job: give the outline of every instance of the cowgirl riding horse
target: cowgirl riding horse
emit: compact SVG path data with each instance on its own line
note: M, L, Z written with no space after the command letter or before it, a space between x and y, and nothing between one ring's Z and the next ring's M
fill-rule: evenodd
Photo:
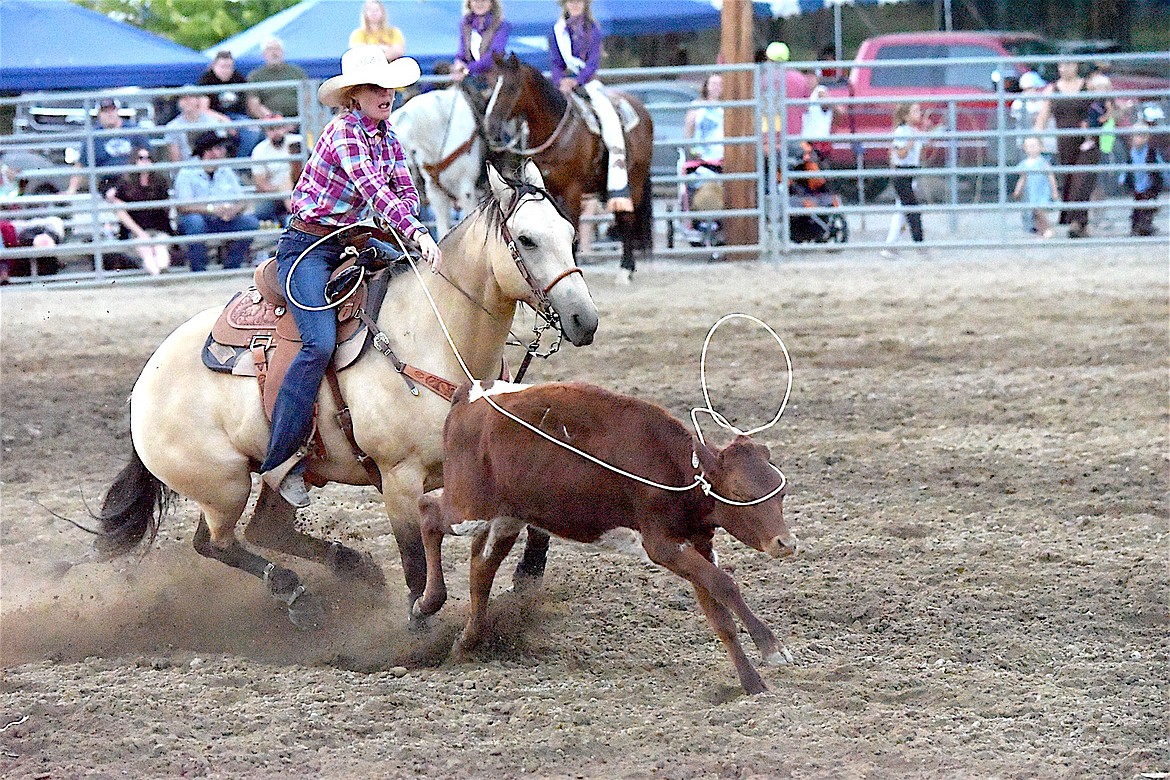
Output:
M280 279L302 339L302 348L289 367L273 409L271 440L260 474L294 507L307 507L309 500L304 478L304 447L311 432L318 391L336 345L336 313L325 305L325 285L340 262L341 238L371 210L405 238L416 243L422 255L437 271L442 252L416 216L420 202L406 163L405 153L388 121L396 90L417 82L421 72L416 61L406 56L390 62L377 44L352 47L341 57L342 74L326 80L317 92L323 105L343 109L323 130L292 194L293 218L277 244L276 260Z

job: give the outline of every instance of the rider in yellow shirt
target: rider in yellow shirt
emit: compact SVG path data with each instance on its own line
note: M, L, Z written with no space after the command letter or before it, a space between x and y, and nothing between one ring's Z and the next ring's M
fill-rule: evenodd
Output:
M351 33L349 40L349 47L372 44L380 46L389 62L405 54L405 39L400 29L389 24L384 6L379 0L367 0L364 4L358 28Z

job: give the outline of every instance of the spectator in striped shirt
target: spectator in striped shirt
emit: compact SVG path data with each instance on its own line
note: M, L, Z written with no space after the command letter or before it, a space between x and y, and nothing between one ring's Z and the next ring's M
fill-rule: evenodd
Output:
M441 262L441 252L417 216L419 199L408 169L404 151L388 121L396 90L416 82L421 73L416 60L403 56L389 63L380 46L371 44L351 47L341 58L341 75L325 80L317 93L323 105L342 109L322 132L292 193L292 220L278 243L276 257L279 276L304 345L289 367L276 399L269 450L261 469L262 477L296 508L310 503L303 476L305 465L296 455L311 433L315 399L336 344L336 312L326 306L324 291L331 272L339 265L343 235L365 218L375 215L416 245L436 272Z

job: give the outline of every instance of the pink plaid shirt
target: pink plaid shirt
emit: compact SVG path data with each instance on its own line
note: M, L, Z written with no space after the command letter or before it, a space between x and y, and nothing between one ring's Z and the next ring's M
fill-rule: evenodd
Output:
M338 226L356 223L370 207L405 236L412 239L427 230L416 218L419 206L419 198L406 164L404 151L389 123L380 125L357 111L344 111L328 124L317 141L293 192L293 214L308 223Z

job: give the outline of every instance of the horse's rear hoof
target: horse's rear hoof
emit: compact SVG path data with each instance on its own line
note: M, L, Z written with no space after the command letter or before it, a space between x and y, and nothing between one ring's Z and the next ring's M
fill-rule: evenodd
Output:
M288 613L290 621L299 629L307 631L317 631L324 625L325 608L320 598L311 593L303 592L288 606Z
M518 573L513 576L513 591L516 595L526 597L538 593L542 590L543 582L543 576L535 576Z

